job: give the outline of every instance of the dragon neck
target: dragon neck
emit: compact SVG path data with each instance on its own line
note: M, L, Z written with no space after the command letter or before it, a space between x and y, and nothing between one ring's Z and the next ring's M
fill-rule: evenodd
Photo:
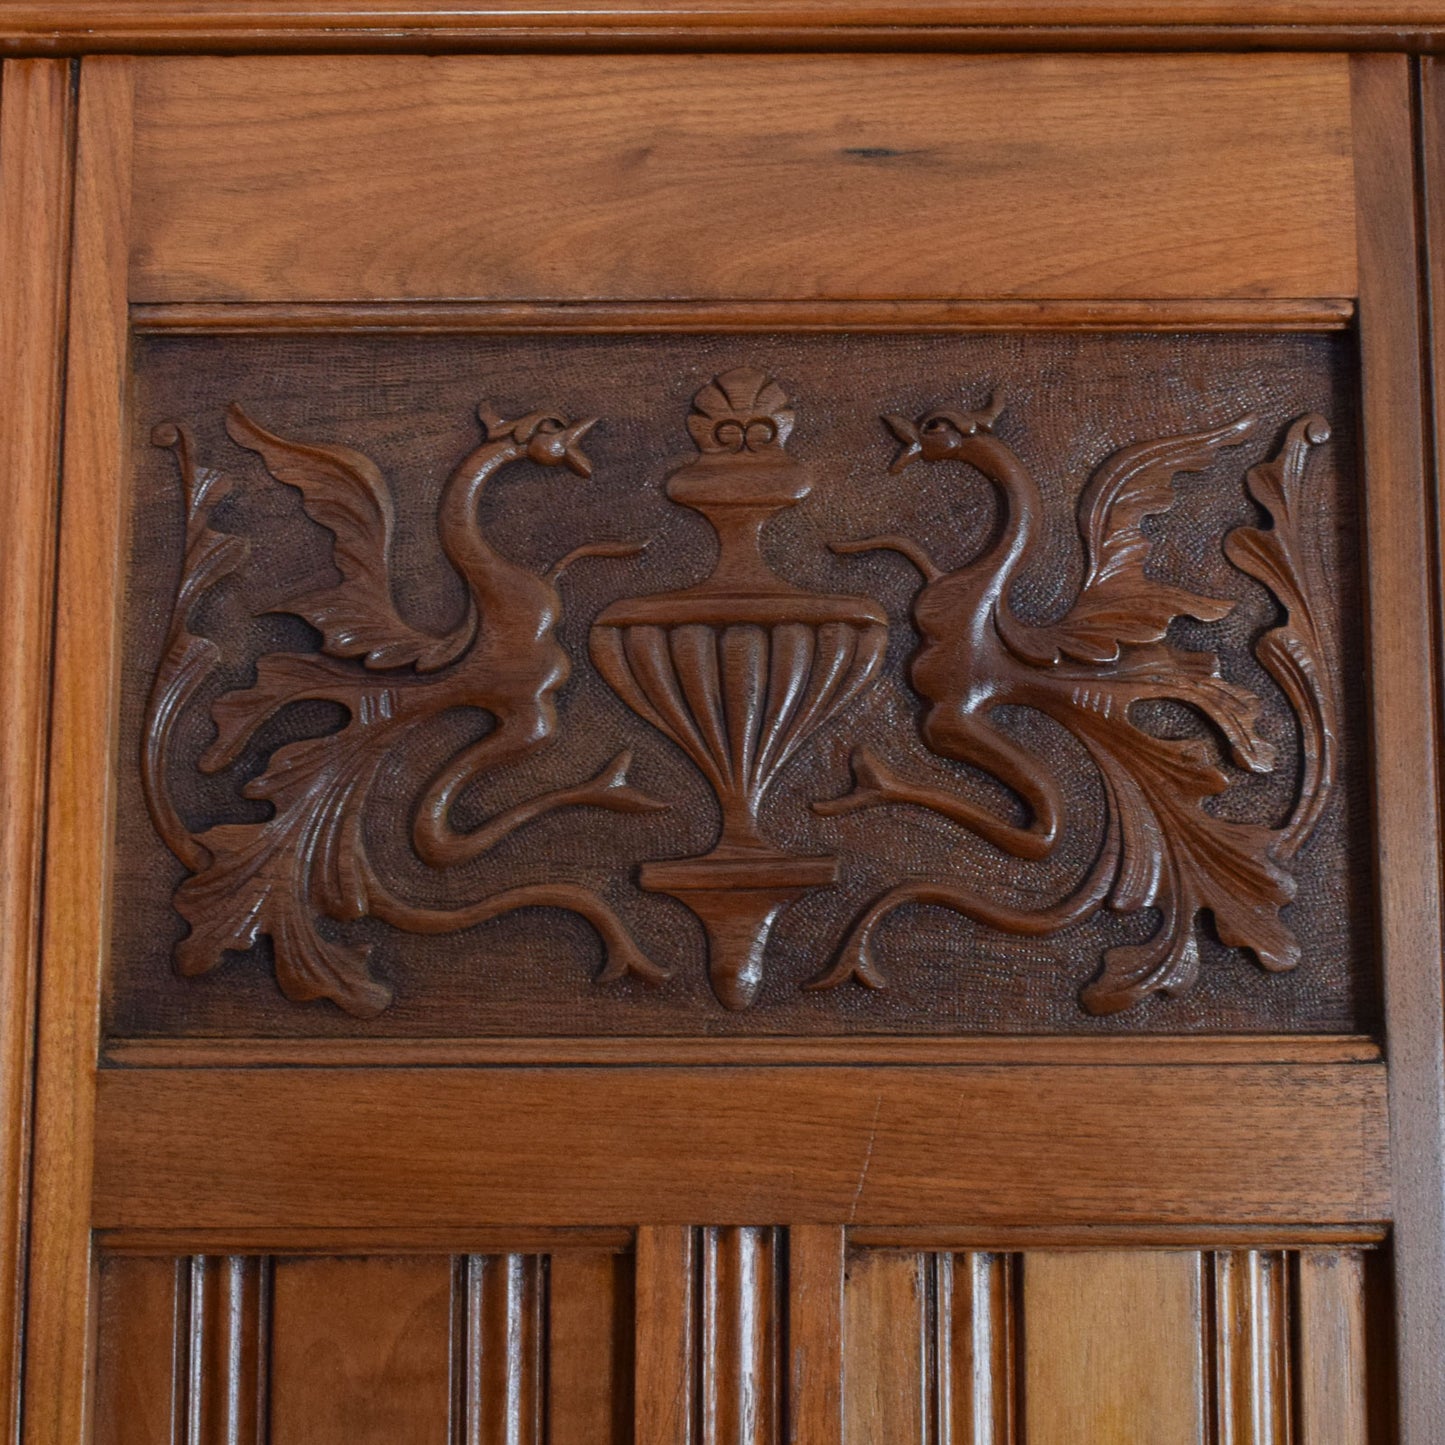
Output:
M482 531L479 514L480 500L489 482L506 466L522 457L525 449L510 437L486 442L459 464L448 480L440 500L438 528L443 550L464 580L477 607L485 611L502 597L524 571L492 548Z
M967 448L961 457L983 474L999 489L1003 500L1002 524L987 551L968 566L967 571L987 580L982 595L997 600L1004 596L1033 542L1041 506L1041 497L1037 484L1020 459L1007 445L988 434L968 438Z

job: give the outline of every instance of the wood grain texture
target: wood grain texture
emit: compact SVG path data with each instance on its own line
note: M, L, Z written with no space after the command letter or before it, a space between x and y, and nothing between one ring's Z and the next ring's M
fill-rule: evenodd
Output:
M149 302L255 300L1088 297L1340 297L1356 292L1347 92L1343 61L1330 57L1161 58L1144 68L1115 58L752 57L564 58L141 61L131 299Z
M327 1259L282 1261L274 1269L270 1445L396 1445L400 1441L447 1441L450 1412L451 1261L443 1257L411 1259Z
M1080 1441L1149 1441L1151 1445L1204 1445L1206 1434L1203 1344L1203 1278L1199 1254L1139 1253L1098 1254L1035 1252L1023 1260L1024 1432L1029 1445L1076 1445Z
M326 332L505 333L530 334L541 331L593 334L622 334L667 331L745 334L756 332L891 332L903 328L973 332L1051 330L1333 331L1347 327L1355 311L1352 299L1244 298L1221 299L1042 301L825 301L625 302L173 303L138 303L131 308L132 326L140 333L252 335Z
M460 1342L461 1358L453 1364L453 1375L461 1382L461 1439L465 1445L507 1445L537 1438L545 1417L547 1283L543 1260L537 1256L511 1254L488 1257L470 1256L461 1261L456 1293L460 1322L453 1327L453 1339Z
M4 536L4 607L0 611L0 842L0 1430L8 1437L18 1420L23 1266L29 1186L30 1136L48 699L66 301L69 258L74 111L71 67L55 60L6 63L0 76L0 274L7 288L0 312L0 374L6 378L8 403L0 412L0 536Z
M632 1439L633 1311L634 1264L631 1257L604 1250L570 1248L553 1250L548 1264L547 1375L547 1445L626 1445Z
M775 1220L784 1223L1032 1220L1036 1222L1377 1220L1387 1217L1382 1067L1346 1066L1194 1067L1184 1089L1169 1068L788 1069L496 1070L105 1071L100 1080L94 1223L103 1228L169 1224L179 1206L196 1229L284 1220L292 1225L541 1224ZM971 1160L966 1176L939 1171L941 1153ZM474 1149L470 1122L489 1119L487 1150ZM718 1186L717 1160L735 1161L727 1187Z
M105 1259L100 1269L93 1445L182 1445L188 1369L188 1278L190 1260L179 1258Z
M635 1445L692 1445L694 1414L697 1402L697 1242L694 1230L683 1225L649 1225L638 1229L636 1246L634 1432Z
M1369 1421L1365 1275L1363 1257L1353 1252L1302 1251L1295 1261L1298 1344L1296 1360L1297 1437L1302 1445L1365 1445L1370 1438Z
M844 1303L845 1237L843 1229L821 1225L801 1225L788 1230L787 1317L788 1378L787 1382L788 1440L803 1445L842 1445L844 1425Z
M1292 1438L1292 1336L1289 1259L1280 1251L1244 1250L1216 1253L1210 1262L1212 1296L1215 1436L1220 1445L1288 1445Z
M1445 1012L1442 1002L1436 684L1430 663L1435 609L1424 459L1426 451L1413 187L1409 64L1403 57L1356 57L1352 61L1361 264L1360 327L1363 379L1371 673L1376 679L1373 725L1381 949L1390 1055L1390 1084L1401 1429L1410 1445L1445 1438L1445 1295L1438 1283L1445 1275Z
M324 1065L362 1067L618 1064L713 1065L788 1063L901 1065L1007 1063L1109 1064L1370 1063L1382 1058L1379 1043L1364 1036L1292 1034L1095 1036L1083 1039L1043 1035L935 1037L735 1037L727 1039L646 1037L469 1039L213 1038L109 1038L103 1044L104 1063L119 1067L215 1067Z
M942 1445L1015 1445L1018 1416L1019 1315L1016 1297L1017 1259L1005 1253L936 1254L936 1349L938 1438Z
M925 1254L868 1250L849 1252L844 1295L844 1351L843 1372L846 1445L865 1445L874 1441L925 1441L930 1426L933 1368L929 1299L932 1259Z
M552 0L536 5L509 0L479 7L450 0L406 4L391 0L335 0L298 7L273 0L216 0L178 12L162 0L68 0L60 5L15 4L3 15L0 44L13 53L127 49L132 51L222 48L333 50L537 47L541 45L736 46L740 40L755 46L814 48L829 44L880 48L917 46L923 39L935 48L1008 49L1075 46L1097 49L1257 48L1260 44L1309 48L1369 44L1382 48L1427 47L1445 22L1438 0L1193 0L1164 12L1149 0L1074 0L1062 5L1043 0L942 0L906 5L895 0L848 0L840 5L808 0L712 0L669 9L599 0Z
M769 1227L706 1227L700 1234L700 1330L699 1334L701 1445L781 1445L783 1434L784 1259L780 1231Z
M125 59L100 58L82 65L72 267L55 661L56 692L51 716L45 925L42 945L32 1206L24 1439L28 1445L57 1445L83 1439L92 1274L87 1197L90 1191L99 994L109 908L111 772L122 482L121 444L126 330L124 263L128 232L131 67Z
M271 1265L267 1260L251 1257L198 1257L189 1260L185 1424L187 1445L267 1445L270 1390Z

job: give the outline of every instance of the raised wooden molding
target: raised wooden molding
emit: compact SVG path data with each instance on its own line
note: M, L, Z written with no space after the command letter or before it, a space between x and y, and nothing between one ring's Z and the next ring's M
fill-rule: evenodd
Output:
M599 0L523 0L485 5L344 0L294 5L275 0L217 0L181 11L164 0L72 0L58 5L13 4L0 19L0 54L226 49L298 50L535 48L548 43L575 48L749 46L807 48L1053 49L1358 48L1426 49L1440 42L1445 10L1439 0L1187 0L1170 6L1168 20L1151 0L928 0L891 4L873 0L706 0L667 9Z
M1335 331L1348 328L1356 308L1350 298L1284 299L1243 297L1230 299L1100 300L773 301L559 302L231 303L137 303L131 307L132 328L140 334L254 335L258 334L392 332L427 334L642 334L668 332L724 334L934 331L1011 332L1022 330L1252 332L1278 329L1292 332Z

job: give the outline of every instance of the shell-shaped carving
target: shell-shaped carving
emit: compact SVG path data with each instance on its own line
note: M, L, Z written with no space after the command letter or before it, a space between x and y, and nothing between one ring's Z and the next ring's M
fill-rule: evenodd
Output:
M705 453L781 451L790 436L795 418L785 391L762 370L744 366L722 373L698 392L694 399L694 412L688 419L688 428L699 450Z

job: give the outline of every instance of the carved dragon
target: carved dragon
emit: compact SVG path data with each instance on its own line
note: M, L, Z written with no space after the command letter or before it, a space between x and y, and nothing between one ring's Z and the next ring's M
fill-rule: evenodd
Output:
M1120 450L1101 466L1079 500L1079 523L1088 557L1085 578L1071 609L1057 622L1031 626L1012 611L1010 588L1033 559L1042 520L1039 488L1019 455L993 432L1000 406L979 411L935 410L918 420L884 418L903 446L891 468L896 474L917 461L968 464L997 489L1003 503L1001 524L986 551L959 569L944 573L915 540L891 535L834 545L841 554L888 549L907 558L924 577L912 611L922 642L911 663L911 683L929 705L920 726L931 752L980 768L1006 785L1026 806L1028 821L1018 825L951 791L901 779L865 748L854 753L855 789L814 807L827 816L894 803L935 810L1018 858L1039 859L1052 853L1066 824L1060 787L1048 763L1001 732L990 715L1005 703L1034 708L1068 729L1085 746L1102 779L1107 817L1096 859L1070 894L1047 909L1015 910L945 879L911 879L882 894L858 919L831 970L808 986L827 989L852 978L872 988L886 983L873 954L873 935L884 916L908 902L944 906L1000 930L1038 937L1078 923L1104 903L1121 912L1157 909L1160 925L1148 942L1108 949L1101 973L1082 993L1091 1013L1116 1013L1154 992L1181 994L1193 984L1199 965L1195 915L1208 910L1224 943L1249 950L1267 970L1291 969L1299 948L1279 913L1294 893L1287 868L1319 820L1333 784L1336 762L1334 698L1310 565L1298 534L1298 497L1309 449L1330 437L1324 418L1311 414L1294 422L1277 457L1249 471L1247 486L1274 525L1236 528L1224 546L1233 565L1270 588L1287 618L1261 639L1256 652L1299 716L1304 766L1291 817L1277 829L1225 820L1202 806L1229 786L1207 742L1156 736L1130 717L1134 703L1171 699L1195 709L1218 731L1236 765L1258 773L1274 767L1274 748L1256 732L1260 701L1248 690L1222 678L1214 654L1181 650L1164 639L1175 617L1219 621L1234 605L1159 582L1145 570L1151 546L1142 522L1172 507L1175 475L1205 469L1221 448L1239 444L1257 425L1249 416L1210 431L1142 443Z
M280 746L243 793L272 804L273 815L260 822L224 823L193 835L180 818L165 787L166 764L178 718L218 661L218 649L190 630L195 605L246 556L245 541L210 529L209 514L228 486L219 472L198 466L188 431L174 424L157 428L153 440L176 452L185 492L188 542L168 640L149 704L142 773L148 806L161 837L192 874L177 890L174 904L192 928L176 949L180 971L198 975L269 934L280 988L295 1001L326 997L357 1016L372 1016L390 1003L391 990L370 971L368 946L350 946L323 936L316 915L340 921L372 916L400 929L430 934L465 929L518 908L547 907L576 911L597 930L607 951L602 980L632 973L653 982L667 975L641 953L613 911L595 893L568 883L512 887L456 909L420 909L395 896L376 875L362 838L366 799L391 750L405 735L451 708L479 708L491 715L492 729L445 764L427 785L414 821L414 846L424 861L440 868L479 857L524 824L559 808L585 806L632 813L665 807L628 783L629 754L623 751L594 777L510 808L470 831L459 831L451 818L456 801L476 779L543 748L558 731L555 696L571 668L553 633L562 613L557 581L565 567L585 556L623 557L642 550L636 543L596 543L576 549L541 578L496 553L481 530L478 509L483 491L502 469L524 460L588 477L592 469L579 443L591 425L539 411L510 422L483 405L484 441L452 472L441 497L437 532L443 552L466 586L467 607L457 624L440 636L414 628L396 610L389 582L394 519L391 491L372 461L352 448L283 440L232 406L226 418L231 439L260 456L274 479L299 490L307 513L331 533L339 583L288 600L278 609L305 619L320 632L322 654L267 653L259 661L253 686L222 695L212 708L218 735L199 763L210 774L230 766L266 721L297 702L319 699L343 706L348 719L340 731Z

